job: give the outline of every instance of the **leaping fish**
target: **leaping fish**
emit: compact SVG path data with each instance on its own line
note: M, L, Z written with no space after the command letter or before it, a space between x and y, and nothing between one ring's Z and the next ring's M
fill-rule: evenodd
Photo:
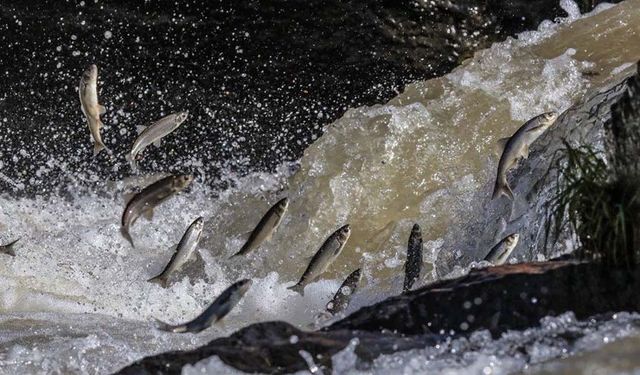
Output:
M492 198L494 199L501 195L505 195L512 200L514 199L512 191L508 184L507 177L508 171L514 167L520 158L528 159L529 148L534 141L555 122L558 117L557 113L552 111L537 116L531 119L521 126L511 137L500 139L498 142L503 149L501 157L499 161L497 175Z
M198 217L186 230L177 246L173 255L168 263L160 274L147 281L157 283L164 288L166 288L170 275L175 272L180 270L185 263L190 259L199 242L204 225L204 220L202 217Z
M258 248L262 243L269 240L278 227L283 218L288 206L288 198L283 198L270 208L251 233L247 241L237 253L232 256L233 257L249 253L251 251Z
M361 279L361 269L357 269L350 274L344 281L330 302L326 305L326 309L330 314L334 315L345 310L348 306L352 296L354 293Z
M407 253L407 257L405 265L405 277L403 287L403 293L408 292L411 288L416 280L419 278L422 264L423 246L422 236L420 227L418 224L414 224L408 242Z
M0 245L0 253L2 253L11 256L16 256L13 246L21 239L19 238L9 243L4 245Z
M168 115L159 120L147 127L140 127L143 129L135 140L129 153L126 158L130 163L133 170L137 172L137 156L147 147L152 144L159 146L162 138L177 129L188 117L188 111L184 111Z
M107 149L102 140L100 131L103 126L100 116L106 112L106 108L98 103L97 90L98 67L93 63L83 74L79 84L79 96L81 105L81 109L87 121L89 129L94 141L94 157L100 153L103 149Z
M121 232L124 238L128 240L134 248L135 247L131 236L129 232L131 227L140 216L144 214L148 219L152 218L154 208L175 194L187 187L193 181L193 176L189 175L172 175L159 180L146 187L132 198L127 204L123 213L121 223Z
M183 333L187 332L196 333L200 332L206 329L216 322L225 317L240 301L252 284L252 280L248 279L244 279L237 282L226 289L218 298L197 317L191 321L180 325L171 325L163 322L156 319L158 323L158 329L165 331L177 333Z
M347 224L337 230L328 237L312 258L309 264L298 282L294 285L287 288L304 295L304 289L306 285L317 280L321 274L325 272L329 265L333 263L344 247L351 233L349 224Z
M493 263L495 266L504 264L517 245L519 238L519 233L513 233L504 238L493 247L486 256L483 260Z

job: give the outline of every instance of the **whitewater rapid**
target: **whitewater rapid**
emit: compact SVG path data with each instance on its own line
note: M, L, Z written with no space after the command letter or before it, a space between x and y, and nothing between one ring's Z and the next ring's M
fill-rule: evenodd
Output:
M602 5L589 15L579 16L571 2L562 2L570 17L542 23L537 31L524 33L482 51L447 76L413 84L386 104L348 110L343 117L325 129L325 134L309 147L299 162L284 165L275 173L257 173L241 178L225 175L234 183L228 190L214 191L201 180L157 209L153 221L139 220L131 232L138 246L133 250L118 232L126 188L124 182L113 182L92 191L91 177L67 170L80 181L63 196L16 198L6 194L0 197L0 238L3 243L20 236L15 258L3 257L0 266L0 373L110 373L143 356L171 350L192 348L257 321L284 320L303 328L318 327L316 319L346 275L361 266L365 276L346 313L400 292L407 237L415 221L422 227L425 249L421 285L437 279L450 266L468 267L468 262L481 259L505 229L500 222L488 223L482 237L471 240L464 237L485 213L496 209L489 200L497 159L493 154L495 140L509 135L526 120L548 110L563 112L597 89L631 74L633 65L640 57L640 44L629 43L629 35L640 35L640 0L629 0L617 6ZM254 283L241 304L218 325L198 335L161 333L154 328L153 317L176 324L193 318L230 284L241 278L254 278ZM342 254L322 280L307 287L304 298L287 289L303 273L307 259L334 230L348 222L354 231ZM145 281L162 269L187 226L198 216L205 217L205 229L196 259L168 289ZM266 210L282 196L290 197L289 211L272 240L248 256L229 260ZM425 348L424 353L407 353L375 362L374 369L398 369L439 349ZM514 252L513 261L540 259L537 240L522 240ZM442 369L447 366L474 373L480 366L475 362L467 363L454 356L434 367L420 363L414 370ZM348 351L336 357L346 372L358 373ZM528 361L512 363L503 356L503 371L520 370ZM213 358L206 368L232 371ZM485 344L498 350L501 343L480 337ZM66 168L54 159L43 168ZM145 185L154 177L132 184ZM545 336L545 327L533 331ZM12 176L1 174L2 178L12 182ZM16 151L15 157L29 157Z

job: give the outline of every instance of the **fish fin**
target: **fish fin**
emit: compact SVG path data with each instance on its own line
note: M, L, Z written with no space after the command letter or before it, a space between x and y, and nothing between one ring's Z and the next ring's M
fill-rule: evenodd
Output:
M95 157L103 150L107 150L108 153L109 151L105 145L101 142L96 142L94 143L93 156Z
M505 137L507 138L502 138L497 141L495 147L495 152L496 156L500 156L503 153L507 143L509 141L510 137Z
M102 115L106 113L106 107L103 105L98 105L99 113L99 115Z
M162 274L160 274L146 281L153 283L155 283L159 285L163 288L167 288L168 284L168 278L166 277Z
M153 145L158 148L161 146L161 139L159 139L155 141L154 140Z
M123 226L122 226L120 230L123 237L130 243L133 248L135 248L135 246L132 238L127 228Z
M521 157L525 159L528 159L529 153L529 145L525 144L522 148L521 153Z
M2 253L12 256L16 256L15 252L13 248L13 247L17 241L18 242L21 238L19 238L5 245L1 246L0 247Z
M497 198L501 195L505 195L506 196L513 201L514 199L513 193L507 182L502 183L498 181L497 181L495 185L492 197L492 199L496 199Z
M526 130L526 132L534 132L547 125L541 124L538 125L532 128Z
M138 125L137 124L136 129L137 134L139 134L143 132L147 127L146 126Z
M286 289L292 290L298 293L302 296L304 296L304 290L305 286L299 283L296 284Z
M149 208L143 212L143 216L149 221L151 221L153 218L153 208Z

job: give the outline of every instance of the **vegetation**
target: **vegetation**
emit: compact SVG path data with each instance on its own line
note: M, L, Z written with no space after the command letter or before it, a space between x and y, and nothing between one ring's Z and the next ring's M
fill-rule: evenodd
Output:
M574 148L565 142L564 156L558 159L557 192L551 201L547 231L547 237L551 231L557 235L567 228L579 239L580 247L577 255L583 259L597 260L609 265L634 267L640 259L638 243L640 239L640 181L613 174L605 162L603 155L586 146Z

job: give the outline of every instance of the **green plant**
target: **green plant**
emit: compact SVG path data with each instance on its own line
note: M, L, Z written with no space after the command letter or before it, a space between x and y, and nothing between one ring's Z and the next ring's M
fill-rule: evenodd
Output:
M577 253L580 258L600 261L607 265L634 267L640 259L638 252L640 237L640 181L614 175L604 160L604 155L586 146L575 148L563 141L565 147L562 151L562 156L557 159L557 190L549 205L549 212L546 229L546 239L552 233L557 237L565 228L578 237L580 246Z

